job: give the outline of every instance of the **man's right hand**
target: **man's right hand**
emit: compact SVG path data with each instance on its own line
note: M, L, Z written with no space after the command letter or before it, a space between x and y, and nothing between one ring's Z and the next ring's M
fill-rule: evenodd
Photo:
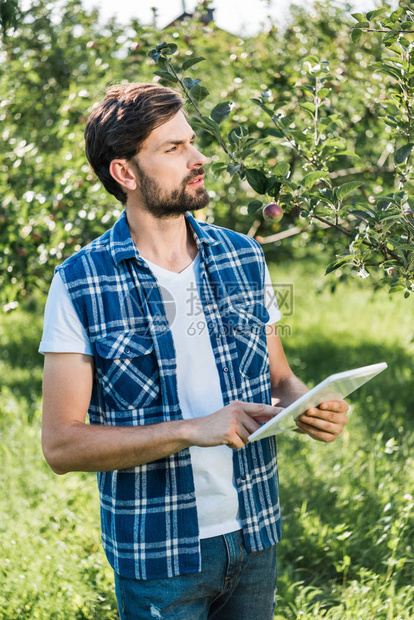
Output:
M130 468L163 458L193 445L204 446L226 445L234 449L240 449L248 440L248 436L258 428L259 424L278 414L280 408L267 405L235 401L208 416L190 420L184 419L143 426L111 426L86 424L86 417L91 397L94 365L92 357L87 355L64 353L46 353L43 387L43 405L42 442L46 459L55 473L63 474L69 471L107 471Z
M208 447L220 445L227 445L233 449L241 449L248 441L248 437L259 428L261 424L272 418L280 412L282 408L264 404L250 403L239 401L233 401L228 405L213 413L204 417L193 419L189 421L189 439L192 445L203 447Z

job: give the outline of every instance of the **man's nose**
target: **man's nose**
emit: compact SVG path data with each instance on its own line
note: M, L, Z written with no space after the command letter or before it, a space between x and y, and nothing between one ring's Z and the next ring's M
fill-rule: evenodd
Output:
M207 158L200 152L194 147L193 148L193 152L189 163L189 167L197 167L205 165L207 162Z

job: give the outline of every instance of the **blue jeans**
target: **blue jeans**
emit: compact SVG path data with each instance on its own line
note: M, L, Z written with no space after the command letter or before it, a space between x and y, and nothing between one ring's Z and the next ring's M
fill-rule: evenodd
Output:
M121 620L251 620L255 618L262 620L272 620L274 612L277 571L276 545L264 551L249 553L245 549L241 530L220 536L201 540L201 551L202 571L198 573L163 579L149 580L136 580L121 577L115 572L116 593Z

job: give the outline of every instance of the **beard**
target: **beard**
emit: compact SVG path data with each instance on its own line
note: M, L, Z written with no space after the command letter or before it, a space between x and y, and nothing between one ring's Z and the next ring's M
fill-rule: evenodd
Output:
M164 191L160 188L157 182L142 170L135 160L131 160L139 178L139 189L144 202L145 208L155 217L159 219L164 219L181 215L188 211L198 210L203 208L209 203L209 197L207 192L203 186L188 190L186 185L199 176L205 173L202 167L191 172L182 182L178 188L170 192Z

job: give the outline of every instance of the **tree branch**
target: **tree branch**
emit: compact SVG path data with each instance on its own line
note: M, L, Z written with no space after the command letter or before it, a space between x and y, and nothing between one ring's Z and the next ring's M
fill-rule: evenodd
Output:
M365 32L372 32L387 33L391 32L391 29L386 30L372 29L361 28L360 30L362 30ZM400 34L407 33L414 33L414 30L395 30L395 32L399 32ZM358 26L355 27L358 29Z
M329 174L329 178L332 179L354 175L359 175L369 173L390 173L395 171L395 167L387 166L383 167L373 166L375 167L362 169L356 168L350 168L348 169L335 171Z
M170 59L168 59L168 62L173 74L179 83L185 95L190 102L193 107L200 118L203 116L200 110L195 102L191 96L183 81L176 71ZM226 146L222 140L220 140L219 144L227 155L234 163L238 163L236 159L233 154L229 152Z

